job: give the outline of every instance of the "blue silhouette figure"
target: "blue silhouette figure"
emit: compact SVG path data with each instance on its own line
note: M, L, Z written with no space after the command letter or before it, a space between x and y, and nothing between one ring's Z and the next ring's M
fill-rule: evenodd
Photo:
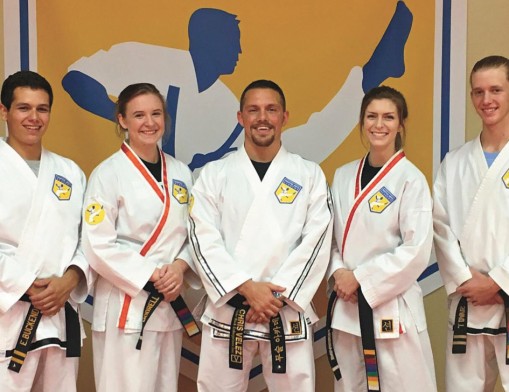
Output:
M144 81L154 83L166 97L167 110L171 118L170 136L164 139L162 147L164 151L188 163L189 167L194 170L233 151L243 128L236 122L235 113L238 109L238 99L218 78L234 72L241 51L239 22L234 15L218 9L202 8L193 13L188 24L189 52L139 43L124 43L115 45L107 51L100 51L88 58L84 58L72 65L62 81L63 87L80 107L103 118L114 121L115 106L108 95L116 96L127 84ZM321 112L312 114L307 123L285 131L283 135L285 144L289 150L297 152L310 159L321 162L345 139L357 122L356 114L364 93L391 77L400 77L405 73L404 48L411 30L413 16L404 2L399 0L389 25L369 60L361 69L355 66L342 87ZM309 152L310 146L314 147L315 151Z
M191 16L188 27L189 41L189 53L192 63L197 93L203 93L216 83L221 75L226 75L234 72L241 51L239 22L234 15L221 10L209 8L203 8L195 11ZM93 77L86 73L79 70L71 70L63 77L62 84L65 90L80 107L92 113L108 120L115 121L115 104L109 97L109 92L105 86ZM170 137L164 139L163 150L175 157L175 141L176 127L179 121L179 106L181 91L186 86L170 84L160 91L166 93L167 109L172 120L170 127ZM193 170L202 166L209 161L218 159L227 153L236 149L233 144L240 134L243 128L237 123L225 141L217 150L203 154L199 153L195 154L189 166ZM116 71L126 73L125 80L125 86L134 82L124 68ZM152 77L147 69L147 80ZM189 70L178 70L187 74ZM238 105L235 97L235 111ZM149 61L159 61L156 57Z

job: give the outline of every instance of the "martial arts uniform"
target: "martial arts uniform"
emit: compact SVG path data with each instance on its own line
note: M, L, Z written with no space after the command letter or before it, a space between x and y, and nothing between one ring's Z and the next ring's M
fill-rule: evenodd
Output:
M319 166L281 148L261 181L243 146L236 152L221 160L210 163L204 168L193 189L193 200L190 215L190 240L194 250L195 262L208 296L201 321L206 325L202 338L198 385L199 391L233 391L246 390L252 358L258 347L262 359L264 375L270 390L314 391L314 366L311 325L318 319L310 303L326 270L329 257L332 228L332 210L327 183ZM269 327L265 324L246 323L244 333L243 370L229 368L228 342L234 308L226 303L237 294L236 287L249 280L271 282L287 289L283 294L286 304L280 312L286 340L287 369L285 374L273 374L270 347Z
M66 320L64 308L54 316L42 316L26 358L19 373L8 370L8 365L29 309L30 303L19 301L36 278L61 277L71 265L80 268L86 277L71 293L69 303L77 313L79 304L86 299L88 292L87 284L93 284L88 265L79 247L79 231L85 183L85 176L78 166L70 160L43 149L37 177L24 159L2 139L0 140L0 220L0 391L30 391L32 387L38 391L75 391L78 365L78 358L66 358ZM79 331L83 340L84 334L80 322Z
M468 305L466 354L452 354L452 327L461 295L454 293L460 285L472 277L469 267L489 275L501 288L505 293L509 293L509 241L506 240L509 234L509 211L506 207L509 200L509 147L507 143L489 169L483 153L480 136L459 148L447 154L440 167L434 186L434 213L435 247L440 271L449 300L449 331L446 361L446 382L448 391L489 391L493 389L497 376L498 367L505 390L509 392L509 366L505 364L506 350L506 319L503 304L476 306Z
M121 149L99 165L91 175L84 202L83 247L88 260L99 275L95 288L93 318L94 367L97 391L176 391L177 387L182 339L182 326L170 304L164 301L157 307L144 328L141 350L136 349L142 326L143 310L149 294L143 289L156 268L180 258L189 263L191 259L187 237L187 210L189 194L192 184L191 173L185 165L168 155L161 154L162 184L157 181L130 147L125 142Z
M382 391L436 391L434 368L427 328L421 289L416 280L428 264L432 242L432 206L430 193L425 177L399 150L362 189L361 185L361 175L367 159L357 160L337 169L332 187L334 206L334 231L331 261L327 273L330 293L335 283L333 273L340 268L353 271L367 302L372 309L376 352L378 359L379 383ZM334 306L332 321L334 347L342 377L341 381L335 381L335 391L363 392L368 390L362 348L358 305L338 298Z

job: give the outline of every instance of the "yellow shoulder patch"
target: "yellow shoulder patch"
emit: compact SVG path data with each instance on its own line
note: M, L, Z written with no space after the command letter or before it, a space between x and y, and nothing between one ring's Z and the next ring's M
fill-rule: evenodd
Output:
M92 225L96 225L100 223L104 220L105 214L105 213L104 209L102 205L98 203L90 203L86 208L84 214L84 219L87 224Z

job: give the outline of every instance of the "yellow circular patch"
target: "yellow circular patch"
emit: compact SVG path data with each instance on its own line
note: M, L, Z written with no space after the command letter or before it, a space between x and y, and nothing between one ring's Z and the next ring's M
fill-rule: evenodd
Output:
M90 225L96 225L100 223L104 220L105 214L105 213L104 209L102 205L98 203L93 203L89 205L88 205L85 210L84 217L85 222Z

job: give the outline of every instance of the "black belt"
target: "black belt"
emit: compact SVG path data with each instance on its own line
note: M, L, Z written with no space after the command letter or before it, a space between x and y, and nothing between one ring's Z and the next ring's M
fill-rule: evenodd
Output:
M229 362L229 368L242 370L243 366L243 343L244 337L245 317L250 306L244 303L247 299L239 294L237 294L226 303L235 308L230 327ZM270 336L272 359L272 373L286 373L286 346L285 337L282 320L279 313L275 316L270 318L269 324L270 330Z
M358 298L359 320L361 332L361 339L363 348L363 352L367 381L368 391L381 391L379 377L375 340L373 321L373 313L362 292L359 286L358 293ZM333 309L337 298L335 290L330 295L328 303L326 325L327 330L326 349L329 362L335 377L338 381L342 377L333 345L332 328L331 326Z
M327 333L326 338L326 350L329 363L335 377L339 381L342 377L333 344L333 333L331 325L332 323L332 317L334 306L336 302L337 298L336 292L333 290L330 296L328 302L326 317L326 329Z
M28 295L24 294L19 300L30 303L30 307L23 323L23 325L15 347L12 353L11 360L8 366L9 370L19 373L31 346L32 341L35 336L38 325L43 315L40 310L36 308L31 304ZM79 357L81 353L81 349L80 326L78 314L67 301L64 307L65 311L66 325L66 357Z
M158 292L155 288L153 282L148 282L143 289L149 293L148 297L143 310L142 327L139 339L136 346L136 349L140 350L142 345L143 332L147 322L155 310L164 299L164 295ZM173 301L170 301L170 304L189 337L196 335L201 332L189 309L180 295Z
M452 354L462 354L466 353L467 343L468 306L468 303L466 297L461 297L458 303L456 311L453 331ZM506 321L506 365L509 365L509 296L502 290L498 291L504 302Z

